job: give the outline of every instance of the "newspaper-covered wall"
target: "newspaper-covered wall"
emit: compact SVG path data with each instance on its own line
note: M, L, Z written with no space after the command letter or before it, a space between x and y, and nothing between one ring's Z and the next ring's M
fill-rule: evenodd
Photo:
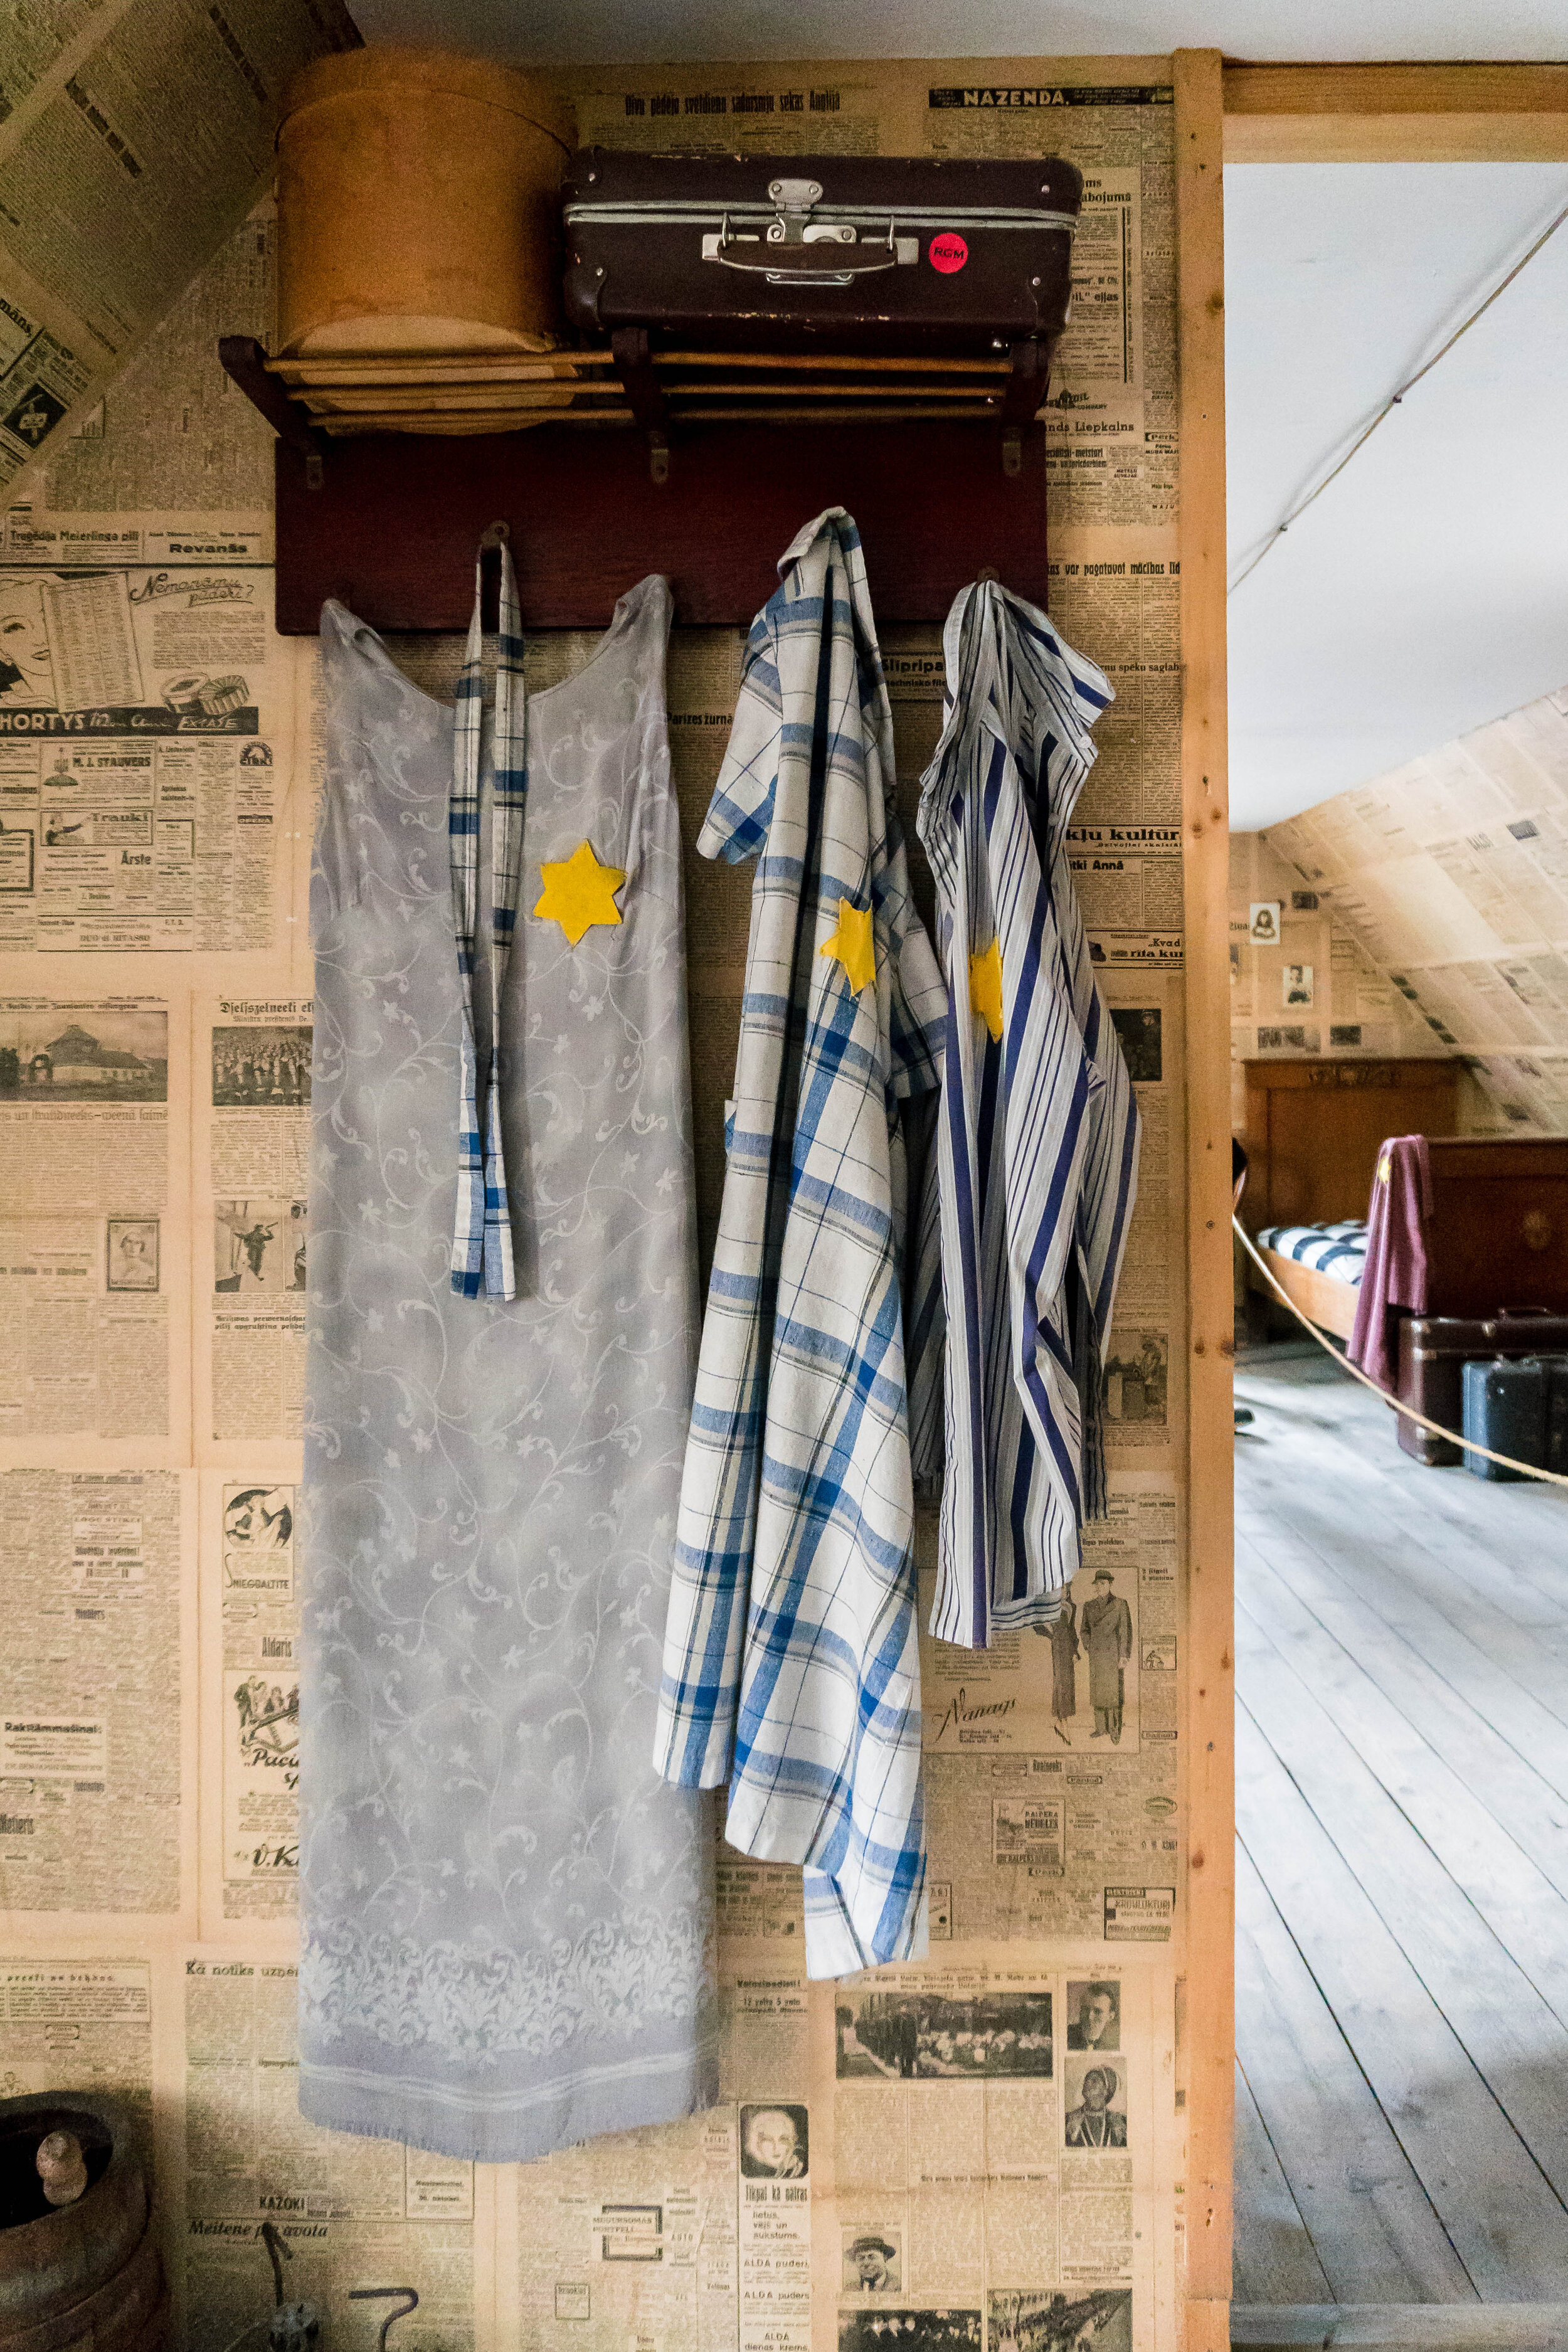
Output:
M1272 835L1236 832L1231 835L1228 923L1234 1120L1238 1129L1244 1124L1244 1063L1255 1059L1440 1057L1449 1052L1393 980L1381 970L1324 892L1305 887L1302 876L1280 853Z
M1174 2352L1180 2288L1184 1790L1184 1142L1173 118L1167 60L631 69L580 78L581 134L607 142L946 155L1068 153L1087 175L1074 306L1048 406L1052 611L1116 688L1070 846L1091 940L1144 1119L1142 1178L1106 1375L1111 1495L1059 1626L970 1654L926 1643L922 1662L932 1882L931 1959L834 1986L805 1980L799 1871L719 1850L720 1976L729 2020L721 2106L680 2126L592 2142L527 2168L472 2168L304 2126L295 2103L298 1684L296 1570L311 980L303 919L319 751L313 647L270 631L268 436L215 370L215 333L266 326L272 227L247 218L145 344L86 430L61 428L0 541L0 1142L18 1206L1 1232L0 1448L9 1613L0 1634L1 2081L119 2086L155 2114L162 2223L184 2344L219 2352L272 2301L264 2221L289 2248L289 2290L329 2306L335 2343L368 2352L385 2305L346 2300L350 2288L417 2286L403 2352ZM742 649L739 631L677 631L667 688L684 835L701 1248L711 1247L740 1006L751 876L691 852L724 749ZM886 644L906 829L942 719L940 631L894 630ZM450 693L461 655L455 639L408 637L391 650L428 690ZM543 688L590 657L591 634L529 639L529 677ZM922 1514L918 1552L929 1586L935 1519Z
M242 217L270 178L282 91L294 70L324 52L358 46L358 34L342 0L278 0L270 6L171 5L171 0L111 0L111 5L9 8L0 36L0 488L58 446Z
M1462 1055L1478 1085L1469 1124L1498 1132L1568 1133L1568 688L1531 703L1352 792L1343 793L1268 831L1262 838L1371 960L1442 1052Z

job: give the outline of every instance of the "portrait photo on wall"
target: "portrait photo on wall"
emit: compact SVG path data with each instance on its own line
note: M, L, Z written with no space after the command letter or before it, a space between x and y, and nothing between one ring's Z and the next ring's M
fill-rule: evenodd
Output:
M1282 901L1269 902L1251 902L1249 908L1248 936L1251 942L1257 946L1278 947L1280 941Z
M1068 2026L1068 2049L1071 2052L1118 2052L1120 2048L1120 1984L1113 1979L1069 1979L1067 1988Z
M155 1218L110 1218L106 1221L106 1287L110 1292L156 1293L160 1286L160 1221Z
M1314 1003L1314 966L1310 964L1291 962L1284 965L1282 974L1282 1002L1286 1008L1311 1008Z
M987 2297L988 2352L1131 2352L1131 2291L1118 2289L1086 2289L1076 2285L1070 2289L1049 2287L992 2290Z
M874 2309L839 2310L837 2352L981 2352L983 2340L981 2310L944 2305L921 2309L878 2307Z
M218 1200L215 1204L215 1290L221 1294L276 1294L306 1289L306 1202L266 1197L239 1200Z
M932 1992L883 1992L858 1990L841 1995L837 2012L837 2074L843 2079L969 2080L1005 2077L1050 2078L1053 2070L1052 2001L1049 1990L958 1999Z
M878 2294L901 2292L903 2284L902 2229L880 2227L864 2231L842 2230L842 2289L845 2294Z
M742 2105L740 2110L742 2177L750 2179L805 2179L809 2169L809 2119L806 2105L792 2103Z
M1070 2149L1125 2149L1128 2144L1128 2131L1125 2061L1119 2056L1111 2063L1086 2054L1068 2054L1064 2061L1064 2146Z

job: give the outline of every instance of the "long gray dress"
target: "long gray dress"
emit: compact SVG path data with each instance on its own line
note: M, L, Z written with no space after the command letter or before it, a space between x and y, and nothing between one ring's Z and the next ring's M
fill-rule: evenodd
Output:
M517 1270L514 1303L457 1296L451 1287L461 1013L447 849L454 715L404 679L377 637L336 604L322 613L330 770L310 895L317 964L304 1532L300 2108L317 2123L488 2161L530 2159L568 2141L686 2115L717 2095L710 1868L700 1799L660 1781L649 1763L697 1328L679 851L662 697L669 591L651 577L624 598L596 656L574 678L530 698L521 887L501 1007L500 1102ZM600 920L572 945L561 922L536 915L545 864L568 862L585 840L598 866L624 869L617 925Z

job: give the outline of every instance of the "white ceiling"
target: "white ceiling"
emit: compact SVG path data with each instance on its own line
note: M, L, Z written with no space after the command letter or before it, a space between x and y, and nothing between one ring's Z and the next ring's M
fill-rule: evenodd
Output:
M1568 681L1568 225L1389 420L1230 599L1231 809L1237 829L1264 825L1364 781ZM1368 416L1428 356L1568 198L1568 164L1231 165L1226 172L1227 468L1232 572Z
M1252 58L1549 58L1568 53L1568 6L1563 0L350 0L366 39L442 43L520 62L582 58L617 60L1159 53L1178 46L1208 46Z
M1238 591L1231 604L1232 822L1239 829L1264 825L1368 779L1568 679L1568 225ZM1369 415L1436 346L1568 196L1568 165L1236 165L1227 170L1227 378L1231 551L1243 558ZM515 61L1155 53L1190 44L1252 58L1317 60L1568 58L1568 0L351 0L366 39L433 41Z

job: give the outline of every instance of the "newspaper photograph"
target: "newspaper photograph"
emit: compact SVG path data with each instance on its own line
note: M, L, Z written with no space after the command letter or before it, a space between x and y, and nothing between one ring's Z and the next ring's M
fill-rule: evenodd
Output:
M163 1471L76 1473L33 1468L0 1475L0 1588L5 1593L9 1634L0 1677L0 1902L8 1912L174 1916L186 1907L195 1893L188 1841L181 1837L196 1763L192 1740L195 1505L192 1475Z
M188 1398L188 1293L184 1243L186 1077L184 999L100 993L66 996L0 995L0 1459L61 1460L84 1437L115 1443L119 1460L184 1460ZM182 1148L171 1154L171 1132L182 1137Z
M469 2352L474 2341L474 2167L384 2140L325 2131L302 2121L297 2107L296 1967L282 1961L231 1958L207 1948L185 1958L184 1984L185 2182L183 2254L187 2342L195 2352L222 2352L240 2332L265 2322L273 2304L273 2272L261 2225L268 2221L281 2240L289 2301L310 2300L325 2313L333 2341L358 2341L350 2328L364 2327L366 2342L393 2305L352 2307L349 2291L411 2285L419 2293L418 2310L399 2324L399 2340L413 2352Z
M197 1084L204 1098L205 1184L197 1200L195 1376L204 1456L252 1441L298 1442L303 1405L312 1003L308 996L221 996L201 1002L197 1019Z
M96 952L286 950L292 865L285 819L293 753L295 651L271 629L272 572L259 563L178 562L97 568L42 562L0 571L0 950Z
M296 1575L298 1482L210 1472L202 1473L202 1930L205 1937L221 1936L229 1923L272 1921L290 1929L298 1913L299 1600Z

